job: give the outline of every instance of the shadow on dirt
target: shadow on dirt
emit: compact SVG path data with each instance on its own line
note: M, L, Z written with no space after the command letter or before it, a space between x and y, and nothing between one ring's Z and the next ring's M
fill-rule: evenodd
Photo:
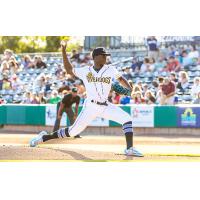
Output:
M74 158L76 160L85 160L92 161L94 160L81 154L73 151L59 149L53 148L54 149L50 149L56 151L66 154L67 154Z

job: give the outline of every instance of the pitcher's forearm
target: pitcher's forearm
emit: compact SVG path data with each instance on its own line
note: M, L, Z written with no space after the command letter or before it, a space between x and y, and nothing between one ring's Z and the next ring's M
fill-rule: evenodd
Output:
M65 48L62 48L62 54L64 67L67 73L68 74L73 75L73 69L72 65L69 60L67 56Z

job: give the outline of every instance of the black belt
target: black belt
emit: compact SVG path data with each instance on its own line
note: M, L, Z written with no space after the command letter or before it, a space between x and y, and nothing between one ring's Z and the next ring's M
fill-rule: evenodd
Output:
M104 102L100 102L93 100L90 101L93 103L97 103L95 104L101 105L108 106L107 102L106 101Z

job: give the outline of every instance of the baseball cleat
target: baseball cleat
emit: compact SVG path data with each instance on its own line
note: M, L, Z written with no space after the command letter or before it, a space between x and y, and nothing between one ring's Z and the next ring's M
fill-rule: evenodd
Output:
M45 135L46 135L49 133L46 131L43 131L39 132L38 136L34 138L30 141L30 147L34 147L38 145L38 144L43 142L42 138L44 134Z
M43 135L41 136L45 135L48 135L48 132L46 131L42 131L37 134L39 135Z
M144 155L137 150L135 149L137 148L132 147L128 149L125 149L125 155L128 156L142 157L144 157Z

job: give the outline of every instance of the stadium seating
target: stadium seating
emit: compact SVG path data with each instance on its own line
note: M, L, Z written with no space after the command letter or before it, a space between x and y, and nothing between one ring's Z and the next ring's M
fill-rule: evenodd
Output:
M58 66L62 65L62 58L60 57L51 57L47 56L49 57L44 57L44 61L46 62L47 66L47 68L41 69L22 69L22 71L18 72L17 75L19 79L19 80L23 82L24 87L23 89L19 89L15 91L11 90L0 90L0 95L8 102L6 103L18 102L22 101L24 93L27 91L36 92L38 92L45 89L35 86L35 82L40 74L41 76L42 72L43 74L48 75L51 77L51 81L52 85L51 89L57 89L62 86L63 83L61 81L57 80L55 73L58 68ZM190 93L191 85L192 87L194 77L200 76L200 65L194 66L190 65L187 72L189 77L189 86L187 91L186 92L182 92L178 90L177 89L178 101L181 102L191 102L192 100ZM145 84L149 84L147 85L150 86L152 81L160 76L166 77L170 74L166 72L159 73L161 72L155 71L152 73L149 72L144 74L140 73L131 72L132 78L133 76L132 81L135 83L141 81ZM112 57L112 63L116 63L116 65L117 69L121 71L124 66L129 67L132 65L132 61L133 57L128 56L128 58L124 54L122 57L116 56ZM142 59L138 57L138 59L140 59L141 60Z

